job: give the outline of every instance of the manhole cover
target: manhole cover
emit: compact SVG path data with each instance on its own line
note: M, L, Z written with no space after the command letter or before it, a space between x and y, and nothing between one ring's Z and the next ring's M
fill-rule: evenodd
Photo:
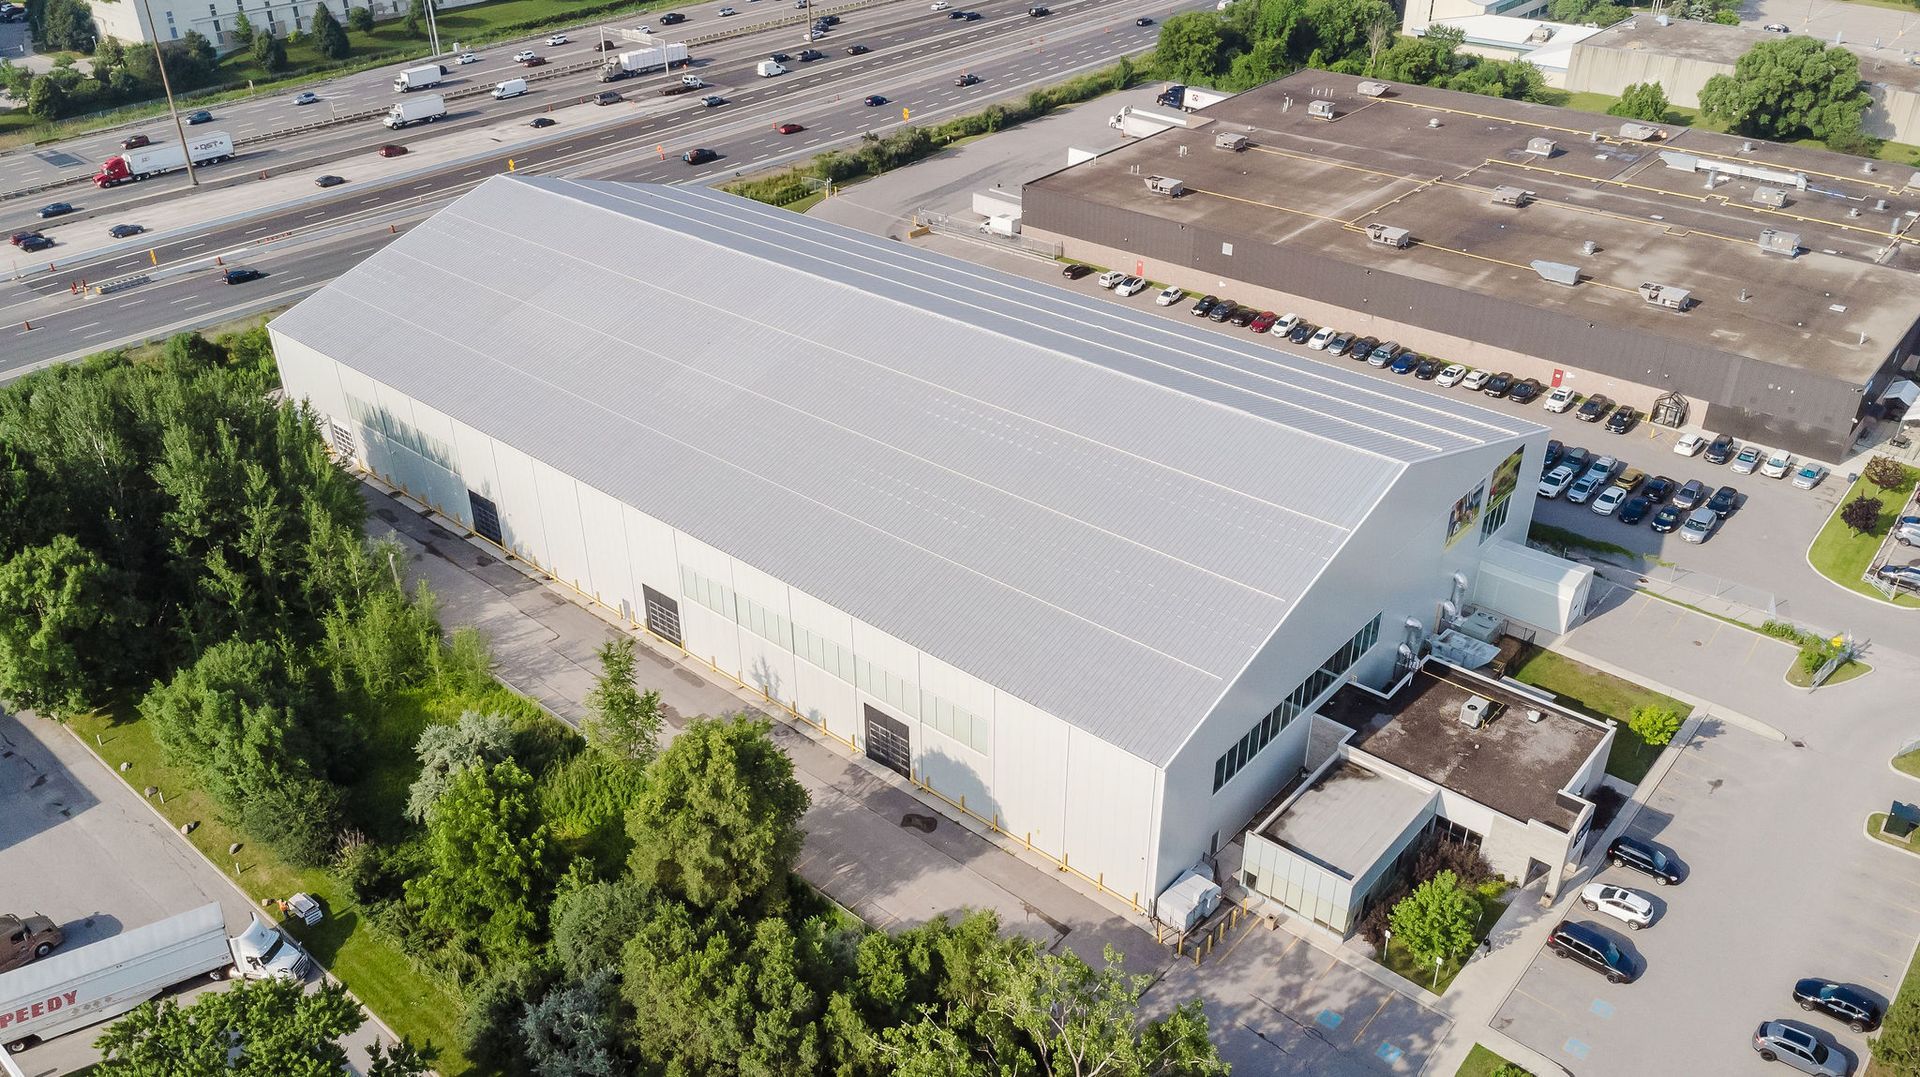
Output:
M925 833L933 833L939 823L936 817L914 813L908 813L901 816L900 827L918 829Z

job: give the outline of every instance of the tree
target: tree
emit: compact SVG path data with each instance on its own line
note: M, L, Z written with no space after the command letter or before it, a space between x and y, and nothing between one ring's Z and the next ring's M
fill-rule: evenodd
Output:
M1841 511L1841 521L1857 535L1863 535L1877 528L1883 503L1878 499L1862 494L1846 504Z
M237 42L242 45L250 45L253 41L255 33L253 25L243 9L237 9L235 16L232 32Z
M618 969L626 940L652 915L653 896L650 890L627 876L617 880L590 882L570 890L563 886L550 911L552 941L551 951L565 973L576 980L584 980L600 969Z
M409 36L424 36L425 32L429 0L409 0L409 4L403 25L406 32Z
M1804 137L1826 139L1858 134L1870 99L1861 82L1857 57L1842 45L1826 46L1814 37L1796 35L1758 43L1737 61L1733 73L1712 76L1699 93L1701 111L1708 119L1726 123L1735 133L1786 141Z
M1219 18L1213 12L1197 11L1171 16L1163 22L1155 57L1158 70L1173 81L1192 83L1209 81L1226 66L1226 43Z
M70 535L61 534L48 544L24 549L0 565L0 697L51 716L71 714L103 699L110 682L109 656L94 646L115 624L118 588L109 569Z
M1607 0L1553 0L1549 10L1550 18L1556 22L1579 24L1589 24L1603 27L1610 26L1628 17L1631 11L1626 7Z
M144 1004L108 1028L96 1044L105 1055L97 1071L107 1077L332 1077L346 1071L347 1053L338 1041L364 1024L365 1014L339 983L326 983L309 995L299 983L275 978L262 981L241 981L226 991L204 994L184 1008L172 999Z
M349 7L346 20L348 28L356 32L369 33L374 29L375 21L372 6Z
M526 960L514 960L495 966L469 990L457 1032L463 1055L484 1069L509 1074L528 1074L525 1040L520 1033L521 1021L531 1003L540 997L549 987L549 977Z
M98 31L86 0L47 0L41 8L40 22L33 35L44 48L91 53L98 42Z
M254 57L264 70L270 73L277 73L285 70L288 65L287 49L283 40L267 31L259 31L252 38L252 52Z
M1471 893L1461 887L1452 871L1444 871L1420 885L1407 897L1394 906L1390 918L1393 934L1416 960L1424 965L1463 953L1475 945L1474 931L1480 914L1479 905Z
M518 1029L534 1072L544 1077L624 1077L633 1070L621 1051L618 997L612 968L603 968L579 980L569 981L551 989L539 1001L527 1007Z
M430 725L421 733L414 750L422 764L421 774L410 786L405 814L416 821L426 822L434 806L448 789L455 775L471 767L500 762L510 757L513 744L513 728L510 720L500 715L466 711L455 723Z
M1912 1077L1920 1072L1920 998L1912 992L1900 991L1889 1006L1878 1034L1870 1041L1874 1066L1898 1077Z
M433 866L424 877L407 882L406 896L426 927L447 936L453 949L482 968L533 955L551 882L552 855L546 828L538 818L532 777L511 760L458 771L428 816L428 842Z
M1039 1063L1038 1073L1084 1076L1112 1073L1192 1077L1229 1072L1208 1037L1208 1027L1200 999L1192 999L1167 1016L1143 1025L1138 1017L1138 1000L1155 977L1125 974L1111 946L1105 952L1105 968L1096 971L1070 949L1057 954L1036 954L1027 946L1000 951L1014 958L1007 969L993 975L984 1010L1024 1035Z
M1541 100L1548 90L1541 69L1526 60L1497 61L1482 58L1470 66L1435 84L1454 90L1513 100Z
M1664 123L1671 104L1659 82L1650 81L1643 83L1633 83L1624 88L1621 98L1607 109L1608 115L1656 123Z
M628 816L628 831L635 844L629 860L637 880L679 894L702 909L733 910L757 904L774 907L784 899L786 879L803 841L799 823L810 799L794 777L791 759L772 742L770 721L737 714L693 721L649 768L647 785Z
M28 113L36 120L44 123L59 119L66 109L67 92L55 79L48 77L38 77L31 82L26 101Z
M1910 481L1911 470L1892 458L1884 456L1874 456L1862 470L1862 474L1869 482L1883 490L1891 491L1904 490Z
M595 748L611 757L644 765L657 754L657 740L663 724L660 695L656 690L638 692L635 675L635 642L629 635L607 641L599 650L602 671L594 688L585 699L590 713L586 725L588 740Z
M1671 742L1683 723L1685 716L1680 710L1658 704L1643 704L1632 709L1627 722L1629 729L1651 745L1663 746Z
M418 1047L403 1038L396 1043L388 1045L376 1045L369 1048L369 1065L365 1072L367 1077L429 1077L433 1073L432 1064L436 1054L432 1047Z
M324 57L335 60L345 59L351 52L351 45L344 29L323 0L315 5L310 31L314 38L316 50Z

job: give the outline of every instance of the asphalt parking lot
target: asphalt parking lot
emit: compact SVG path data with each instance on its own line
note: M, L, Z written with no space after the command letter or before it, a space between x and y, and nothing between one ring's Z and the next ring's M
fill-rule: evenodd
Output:
M1577 880L1623 884L1650 897L1656 909L1653 924L1637 932L1577 905L1563 907L1563 918L1600 925L1642 971L1631 984L1613 985L1584 967L1541 950L1494 1017L1493 1025L1576 1073L1695 1073L1768 1075L1792 1072L1785 1065L1764 1063L1750 1047L1753 1032L1764 1019L1797 1020L1857 1062L1865 1057L1866 1039L1823 1015L1802 1013L1789 995L1796 979L1807 976L1832 977L1885 1001L1894 993L1920 930L1920 860L1871 842L1861 832L1861 814L1823 802L1857 775L1857 761L1825 752L1818 742L1773 741L1709 721L1675 761L1627 832L1656 844L1681 862L1686 876L1678 887L1659 887L1638 873L1609 866Z

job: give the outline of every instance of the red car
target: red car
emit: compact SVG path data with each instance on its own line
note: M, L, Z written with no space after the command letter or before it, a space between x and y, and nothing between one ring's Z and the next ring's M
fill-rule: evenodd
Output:
M780 124L775 127L776 132L783 135L788 135L802 132L806 129L802 124L788 122Z
M405 155L408 151L407 146L396 144L388 144L380 147L378 151L378 155L384 158L390 158Z
M522 62L524 67L533 67L545 65L548 61L543 57L536 55Z
M143 134L136 134L121 141L122 150L129 150L150 145L150 138Z
M1263 311L1256 315L1249 324L1251 331L1258 333L1267 333L1278 320L1278 315L1271 311Z

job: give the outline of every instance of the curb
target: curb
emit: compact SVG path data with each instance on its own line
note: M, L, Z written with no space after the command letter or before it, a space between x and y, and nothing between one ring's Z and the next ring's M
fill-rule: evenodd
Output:
M1864 840L1877 847L1910 856L1920 857L1920 852L1913 849L1902 849L1875 836L1870 828L1872 815L1884 813L1873 812L1868 814L1863 820L1860 835ZM1920 948L1920 941L1915 945Z
M1618 666L1567 645L1564 636L1549 649L1606 673L1663 693L1695 708L1695 717L1711 716L1772 740L1784 741L1788 738L1782 731L1767 723L1713 703L1699 696L1632 674ZM1682 739L1677 735L1676 742Z
M1889 757L1886 764L1889 770L1903 778L1920 782L1920 778L1902 771L1895 767L1893 761L1894 757Z

